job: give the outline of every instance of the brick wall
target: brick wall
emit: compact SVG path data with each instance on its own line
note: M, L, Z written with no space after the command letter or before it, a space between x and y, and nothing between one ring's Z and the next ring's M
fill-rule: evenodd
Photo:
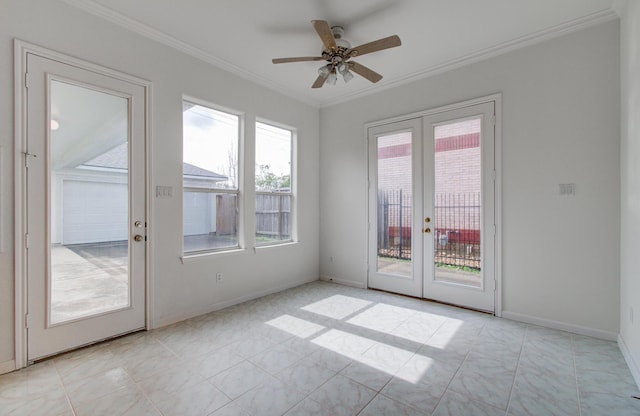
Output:
M434 174L436 205L445 205L448 209L436 209L435 217L434 232L445 233L449 230L451 241L458 240L474 241L478 239L478 231L480 227L479 208L463 208L462 205L479 205L478 195L481 189L481 168L480 135L481 123L480 119L474 119L435 127ZM412 164L411 157L411 133L400 133L379 138L378 147L378 190L383 191L397 191L401 189L404 202L410 205L412 196L411 179ZM404 211L402 225L399 224L397 207L389 205L389 228L395 235L401 225L403 229L403 235L409 235L412 226L410 210Z

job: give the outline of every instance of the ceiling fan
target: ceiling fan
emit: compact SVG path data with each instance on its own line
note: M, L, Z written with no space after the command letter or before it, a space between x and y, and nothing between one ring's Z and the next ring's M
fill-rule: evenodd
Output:
M327 61L318 71L319 74L311 88L320 88L326 83L335 85L338 73L342 74L345 83L354 77L351 71L356 73L375 84L382 79L382 75L361 64L351 60L351 58L394 47L401 46L401 39L396 35L391 36L357 46L352 48L349 42L343 39L344 29L339 26L330 27L327 21L321 20L310 21L323 42L323 50L321 56L309 57L276 58L272 60L273 64L313 61Z

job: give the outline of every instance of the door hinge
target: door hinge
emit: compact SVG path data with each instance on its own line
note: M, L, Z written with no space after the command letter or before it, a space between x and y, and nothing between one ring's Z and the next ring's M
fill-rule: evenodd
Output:
M27 72L26 71L25 76L24 82L25 88L29 88L29 73Z
M496 224L493 224L493 235L495 236L497 233L497 228Z
M27 233L25 233L25 249L28 249L29 247L29 234Z
M492 178L495 183L497 176L496 170L493 170L492 173Z
M492 115L491 120L493 126L497 125L496 124L496 116L494 115Z
M494 293L497 289L497 282L494 278L493 283L494 283L493 287Z
M25 314L25 328L27 328L27 329L31 327L31 318L29 313Z

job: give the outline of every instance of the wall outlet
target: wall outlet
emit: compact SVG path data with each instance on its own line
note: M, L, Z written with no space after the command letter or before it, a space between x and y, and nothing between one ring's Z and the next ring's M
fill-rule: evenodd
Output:
M217 272L219 273L216 273L216 281L218 282L222 282L223 280L223 274L221 272Z

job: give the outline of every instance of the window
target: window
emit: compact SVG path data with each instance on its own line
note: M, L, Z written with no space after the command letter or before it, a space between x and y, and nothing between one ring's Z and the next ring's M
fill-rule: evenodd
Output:
M183 224L184 252L189 253L234 248L239 247L238 234L239 202L238 174L239 170L238 159L238 152L240 125L240 116L216 110L185 100L183 106Z
M292 155L293 131L263 123L257 122L256 127L255 160L256 214L256 221L255 236L257 245L273 244L292 240Z

